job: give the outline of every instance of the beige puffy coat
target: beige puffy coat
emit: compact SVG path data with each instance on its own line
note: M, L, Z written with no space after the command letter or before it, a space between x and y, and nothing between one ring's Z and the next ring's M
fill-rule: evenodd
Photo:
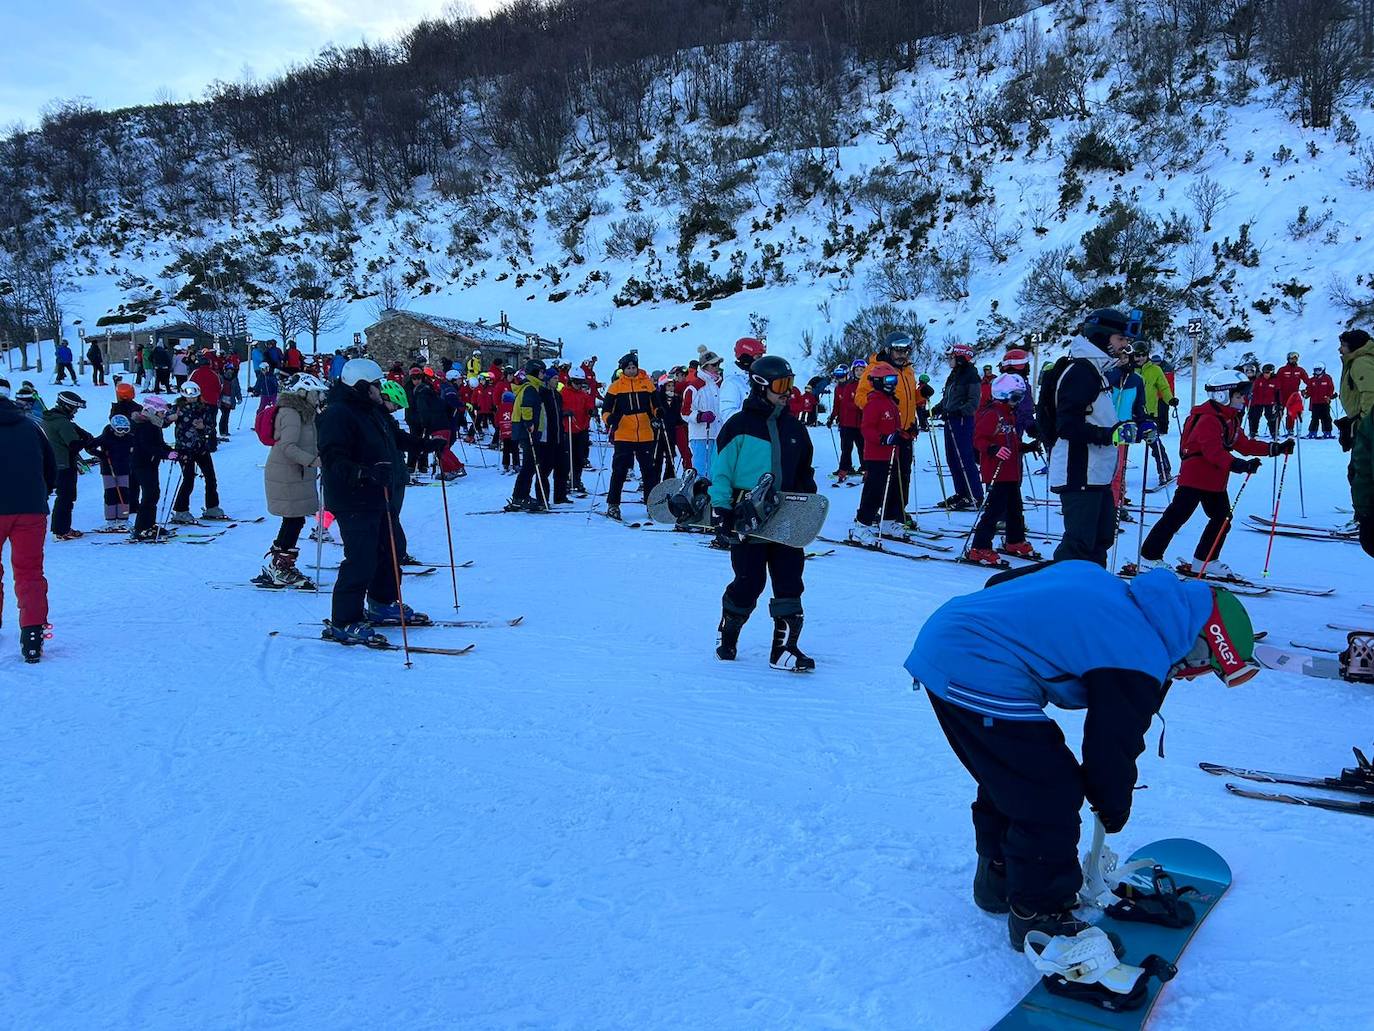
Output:
M279 396L274 425L275 443L270 450L264 472L267 508L272 515L284 517L303 517L317 514L320 508L318 489L318 451L315 408L303 396L284 393Z

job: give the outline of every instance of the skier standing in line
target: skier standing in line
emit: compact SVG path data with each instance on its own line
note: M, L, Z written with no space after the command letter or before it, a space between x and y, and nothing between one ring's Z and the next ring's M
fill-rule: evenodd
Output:
M1232 688L1255 676L1253 627L1243 606L1229 591L1158 570L1126 582L1088 561L1063 561L997 574L983 590L946 601L922 626L904 668L925 692L954 753L979 785L972 809L977 858L972 897L979 909L1007 916L1010 945L1020 951L1028 931L1074 936L1088 926L1073 915L1083 878L1077 853L1081 806L1086 798L1109 834L1119 832L1128 822L1145 734L1173 682L1213 673ZM1062 729L1045 713L1045 705L1086 712L1080 763L1066 744Z
M723 359L703 345L698 348L698 367L695 375L689 377L683 392L682 414L687 426L688 443L692 458L692 468L702 476L708 476L714 458L716 437L720 429L720 388Z
M1287 353L1285 365L1276 372L1275 379L1277 390L1277 403L1284 416L1284 437L1291 437L1295 435L1298 420L1293 414L1294 410L1301 412L1301 395L1311 381L1307 371L1300 366L1300 354L1296 351ZM1299 399L1294 405L1291 401L1295 396Z
M545 382L546 368L542 359L530 358L515 386L511 428L521 450L522 460L510 499L505 507L507 511L547 512L553 503L566 503L568 476L565 455L560 455L560 449L566 449L566 442L562 440L562 418L557 395ZM549 494L551 473L554 481L554 494ZM537 494L531 498L531 488L536 488Z
M624 483L632 465L637 464L640 474L642 492L646 506L649 493L659 482L654 454L655 443L662 431L661 417L655 401L655 389L650 377L639 368L637 352L631 351L619 360L620 373L606 389L603 405L607 427L613 444L612 466L607 498L606 516L616 520L621 519L620 504Z
M108 424L96 440L104 493L104 512L106 524L101 532L125 532L130 511L130 469L133 444L131 420L127 415L117 414L111 416Z
M1262 415L1268 428L1268 434L1271 440L1279 439L1279 421L1278 384L1273 363L1267 363L1262 366L1259 376L1252 381L1248 415L1249 425L1249 436L1253 439L1257 439L1260 419Z
M1331 413L1331 402L1336 393L1335 384L1323 363L1315 363L1306 393L1311 405L1308 431L1306 435L1308 439L1317 438L1319 426L1324 440L1333 437L1333 423Z
M56 347L56 373L55 384L62 384L66 381L65 376L70 375L72 385L79 383L73 364L74 354L67 340L61 340Z
M1174 536L1201 505L1209 520L1194 551L1193 563L1181 562L1179 572L1185 575L1199 573L1206 562L1209 575L1223 580L1236 576L1227 564L1217 561L1225 542L1231 503L1227 487L1231 472L1254 474L1260 468L1260 458L1293 453L1296 441L1263 443L1246 438L1241 427L1241 414L1251 389L1248 377L1238 370L1224 370L1209 377L1205 388L1209 399L1192 410L1181 428L1180 447L1181 464L1176 494L1144 540L1141 550L1141 569L1151 569L1166 566L1163 556ZM1233 457L1232 451L1250 458Z
M166 537L168 532L156 525L161 495L159 468L162 460L177 459L177 454L166 442L163 436L163 426L177 417L171 407L159 396L145 397L141 408L131 419L133 442L130 470L131 490L131 505L135 518L131 541L150 544Z
M862 372L864 366L842 365L834 369L835 387L831 408L825 425L832 429L838 422L839 432L837 467L832 476L841 483L855 473L853 458L854 452L858 450L861 467L864 460L864 440L861 430L863 413L855 402L855 397L858 386L858 374Z
M14 592L19 607L20 651L26 662L35 663L41 658L45 628L49 616L47 587L43 566L46 527L48 519L48 497L57 485L57 463L53 448L43 430L10 399L10 383L0 379L0 552L8 540ZM0 608L3 604L5 591L0 586Z
M199 386L189 381L181 387L181 397L177 404L175 439L182 474L181 483L173 502L171 524L189 524L197 522L188 510L198 469L204 477L205 502L202 518L209 520L224 520L228 518L221 507L213 455L218 446L215 411L202 401Z
M982 382L972 363L973 351L969 345L960 343L950 346L946 353L950 366L940 401L932 413L944 417L944 445L954 493L939 505L954 510L966 510L980 507L983 499L982 486L973 451L973 424L979 405Z
M1374 557L1374 346L1368 333L1361 329L1350 329L1340 335L1340 349L1342 368L1340 382L1340 401L1346 413L1337 422L1342 450L1351 453L1347 473L1355 519L1359 528L1359 540L1366 553Z
M886 336L881 347L876 353L873 364L880 363L888 365L898 377L893 396L898 406L900 424L897 440L897 457L892 469L892 476L896 481L898 494L902 499L903 512L900 518L904 529L915 529L915 524L907 518L905 510L911 490L914 460L914 443L919 431L918 409L924 403L911 362L913 343L910 335L902 331L893 331ZM869 364L855 390L854 402L860 409L864 409L875 387Z
M583 472L588 461L590 449L590 425L595 409L595 403L587 387L586 372L580 367L570 369L568 385L560 393L561 409L566 425L565 445L571 449L570 492L579 497L587 497L587 491L583 481Z
M899 460L898 447L901 437L901 412L895 396L900 380L898 369L885 362L875 362L864 370L872 385L862 412L860 456L864 475L855 523L849 532L849 539L865 547L878 548L882 536L903 536L903 524L906 516L901 485L893 469Z
M1150 352L1138 344L1137 351L1137 371L1144 385L1146 417L1154 422L1156 433L1154 438L1148 442L1149 453L1155 461L1158 483L1164 485L1172 480L1172 466L1166 446L1161 438L1167 433L1170 409L1177 408L1180 402L1173 392L1167 377L1161 366L1162 355Z
M264 482L267 510L272 515L281 517L280 527L259 574L252 582L264 587L315 590L315 584L298 569L299 540L307 518L320 515L321 507L317 484L320 461L316 421L320 406L329 388L323 381L309 373L292 378L286 390L280 393L273 420L273 443L264 468Z
M726 374L720 386L719 419L720 426L743 407L744 402L750 397L751 387L749 372L752 362L766 353L766 346L761 340L751 337L743 337L736 341L734 348L735 363L738 370Z
M997 567L1002 561L991 545L999 522L1005 522L1003 553L1027 559L1039 557L1027 541L1021 488L1022 472L1022 432L1017 423L1018 410L1027 390L1026 381L1016 374L1001 374L991 385L991 401L980 410L975 420L974 445L980 456L980 476L988 491L987 500L974 531L967 561Z
M55 540L66 541L77 539L84 535L72 527L72 516L77 494L80 453L85 452L93 456L97 454L94 437L75 423L75 414L86 407L86 402L76 392L62 391L58 395L54 406L43 413L41 424L53 449L56 461L56 495L52 509L51 530Z
M1054 554L1055 560L1086 559L1105 567L1118 527L1112 485L1118 462L1118 446L1136 440L1135 422L1119 419L1107 373L1129 360L1132 340L1139 334L1140 322L1116 309L1099 309L1087 315L1080 327L1080 333L1071 343L1067 362L1053 384L1054 442L1049 457L1050 490L1060 497L1065 534Z
M815 669L815 662L797 647L804 621L801 597L804 590L805 549L741 537L735 532L737 503L755 489L765 474L773 476L771 495L789 491L816 493L810 434L786 409L795 377L789 362L775 355L755 359L750 368L751 392L742 409L725 422L718 440L718 451L711 468L709 494L717 543L729 548L734 577L723 593L717 655L723 660L735 660L739 635L771 576L773 593L769 608L774 624L769 664L776 668L804 672Z

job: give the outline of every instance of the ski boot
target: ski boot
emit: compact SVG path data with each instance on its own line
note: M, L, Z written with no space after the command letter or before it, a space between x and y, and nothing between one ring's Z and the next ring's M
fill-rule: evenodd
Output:
M420 566L424 564L421 562L407 551L401 554L397 563L402 566Z
M971 564L982 565L996 568L1000 568L1003 563L995 551L989 548L971 548L964 557L964 561Z
M20 652L25 662L32 664L40 661L42 654L46 631L46 627L42 625L21 627L20 636Z
M516 513L528 511L529 502L528 499L515 499L513 498L506 503L503 509L504 512Z
M134 531L129 537L130 543L157 543L170 540L173 534L169 529L157 526Z
M734 661L737 655L737 646L740 633L747 620L747 616L743 616L723 609L721 621L718 626L719 637L716 652L718 658L727 661Z
M608 505L605 511L606 517L617 521L622 521L622 513L619 505Z
M170 524L181 525L196 525L196 521L189 511L174 511L169 520Z
M976 905L985 912L999 915L1009 913L1009 907L1006 892L1006 865L1004 860L995 860L979 855L973 883L973 897Z
M126 525L124 521L116 519L109 519L102 528L95 532L111 534L125 532L126 530Z
M311 591L316 589L315 584L297 568L296 563L299 553L298 549L283 549L274 545L269 552L270 561L264 564L260 574L251 581L262 587L282 589L297 589Z
M343 626L337 626L326 620L321 638L345 645L362 645L370 647L385 647L390 643L386 637L377 633L367 621L361 621Z
M866 548L877 549L881 547L879 530L878 526L872 526L856 522L849 530L848 539L855 544Z
M1138 573L1149 572L1156 569L1166 569L1170 568L1169 563L1164 558L1153 559L1142 557L1136 568Z
M366 610L367 620L370 624L388 626L394 625L421 626L430 623L430 617L426 614L414 611L410 606L399 603L380 603L369 601Z
M448 471L437 474L436 479L441 482L451 482L466 474L465 472L453 471Z
M1024 541L1017 543L1005 543L1000 550L1002 554L1009 555L1013 557L1037 561L1043 559L1043 555L1036 551L1030 543Z
M809 672L815 669L815 661L800 651L797 645L804 622L804 616L800 613L792 615L774 618L774 628L769 663L773 668L799 672Z
M230 521L230 518L220 506L206 507L202 513L202 519L212 521Z
M1118 509L1117 516L1119 523L1133 523L1136 521L1129 508L1123 506Z
M1026 935L1032 931L1039 931L1052 937L1059 936L1071 937L1087 929L1093 925L1076 917L1071 908L1047 913L1024 913L1013 903L1008 908L1008 925L1010 944L1016 951L1023 951ZM1119 958L1124 951L1121 941L1115 934L1108 934Z
M879 527L879 533L881 537L905 542L909 541L910 537L904 524L896 520L882 520Z
M947 507L947 511L975 511L979 506L970 498L960 496L952 497Z
M84 536L83 532L75 529L70 529L63 533L55 533L53 538L57 541L69 541L79 539Z
M309 539L314 543L333 543L334 540L328 529L318 524L310 532Z
M1311 431L1306 433L1304 439L1317 439L1318 435L1315 431Z

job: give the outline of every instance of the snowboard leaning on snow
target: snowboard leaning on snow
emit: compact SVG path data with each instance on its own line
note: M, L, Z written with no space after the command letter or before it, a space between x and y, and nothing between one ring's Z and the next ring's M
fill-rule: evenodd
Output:
M794 492L778 492L778 505L763 525L747 534L752 538L793 547L803 548L814 540L823 528L828 511L829 499L825 495ZM712 526L711 506L699 479L694 474L684 478L671 478L660 483L650 493L647 504L649 517L653 522L709 530ZM673 511L674 497L679 498L679 515Z
M1231 869L1222 857L1207 846L1189 839L1175 838L1157 841L1136 850L1127 862L1148 858L1164 868L1181 891L1186 886L1195 890L1182 896L1195 913L1195 920L1187 927L1176 929L1149 923L1123 921L1104 915L1096 924L1103 930L1120 937L1125 949L1121 962L1139 966L1152 954L1176 965L1197 930L1232 883ZM1052 994L1040 980L1011 1012L994 1026L994 1031L1078 1031L1093 1028L1133 1031L1145 1025L1163 986L1158 980L1150 978L1145 1004L1131 1011L1108 1011L1084 1002ZM1187 969L1183 966L1177 976L1187 979Z

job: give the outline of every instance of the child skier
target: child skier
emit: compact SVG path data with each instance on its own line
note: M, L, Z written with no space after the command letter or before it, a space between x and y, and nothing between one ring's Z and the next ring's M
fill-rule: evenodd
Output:
M850 540L866 547L880 547L880 536L904 536L905 509L901 479L897 469L897 450L902 430L900 408L895 395L900 381L898 369L886 362L875 362L865 370L872 387L862 412L861 432L862 436L861 463L864 473L859 505L854 524L849 533Z
M1269 457L1293 453L1295 443L1292 439L1266 444L1247 438L1241 428L1241 413L1250 394L1251 382L1240 370L1225 370L1210 377L1205 387L1209 399L1192 410L1182 426L1180 445L1181 464L1177 492L1142 544L1140 569L1146 570L1165 566L1164 552L1175 535L1200 505L1210 519L1194 551L1194 562L1179 562L1178 571L1185 575L1198 573L1206 562L1209 574L1220 580L1236 577L1230 567L1216 560L1224 543L1231 506L1226 486L1231 471L1253 475L1260 466L1259 456ZM1249 460L1232 456L1232 452L1250 456Z
M135 522L131 540L137 542L154 542L166 536L166 531L156 526L161 490L159 479L159 465L165 459L177 459L177 453L168 446L163 436L163 426L176 415L160 396L144 397L142 409L131 419L133 443L131 451L131 492L136 499Z
M1017 424L1017 410L1027 391L1026 381L1017 374L1001 374L991 384L991 401L978 412L974 428L974 446L979 454L981 479L988 490L982 513L974 530L971 547L966 557L967 561L996 567L1003 563L991 546L998 522L1005 521L1003 553L1030 560L1040 557L1026 540L1021 484L1022 476L1022 434Z
M104 511L106 524L101 532L123 532L127 530L127 521L130 511L130 470L133 445L131 421L126 415L112 415L108 424L97 439L100 467L104 489Z
M212 457L218 446L216 423L217 411L203 402L200 388L196 383L188 382L181 387L181 397L177 404L175 438L182 474L180 486L174 498L171 522L175 524L190 524L196 521L188 509L198 469L204 478L205 504L201 518L211 520L224 520L228 517L219 505L217 477Z
M519 446L513 435L513 414L515 394L507 388L501 395L497 408L495 432L500 443L503 474L517 474L520 463Z

